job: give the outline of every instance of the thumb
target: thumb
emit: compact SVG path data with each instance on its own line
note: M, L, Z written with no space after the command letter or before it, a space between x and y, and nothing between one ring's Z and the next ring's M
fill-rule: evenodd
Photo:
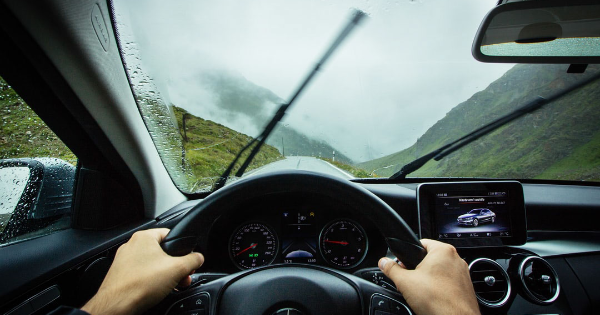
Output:
M394 260L384 257L379 260L378 266L381 271L390 279L394 282L398 291L402 292L403 287L407 286L407 279L411 272L398 264Z

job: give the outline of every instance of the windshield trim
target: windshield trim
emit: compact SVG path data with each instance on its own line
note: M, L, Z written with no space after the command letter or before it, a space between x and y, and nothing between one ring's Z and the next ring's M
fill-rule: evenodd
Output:
M375 178L357 178L349 180L355 183L360 184L415 184L433 182L453 182L476 181L501 181L506 180L517 181L524 184L544 184L553 185L576 186L587 186L600 187L600 182L582 181L560 180L538 179L508 178L481 178L459 177L411 177L403 179Z

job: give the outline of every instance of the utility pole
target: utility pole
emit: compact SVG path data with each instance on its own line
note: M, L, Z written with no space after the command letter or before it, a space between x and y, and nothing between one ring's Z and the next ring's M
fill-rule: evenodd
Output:
M282 144L282 153L285 158L285 150L284 141L283 137L281 138Z
M335 162L335 151L333 151L333 162Z

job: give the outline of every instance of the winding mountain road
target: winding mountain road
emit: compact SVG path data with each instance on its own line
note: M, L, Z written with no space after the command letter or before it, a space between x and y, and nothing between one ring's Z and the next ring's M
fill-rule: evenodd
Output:
M287 157L283 160L272 163L251 171L247 173L244 177L248 177L260 174L283 170L305 170L328 174L344 179L353 179L354 177L348 173L325 161L313 157L291 156L292 157Z

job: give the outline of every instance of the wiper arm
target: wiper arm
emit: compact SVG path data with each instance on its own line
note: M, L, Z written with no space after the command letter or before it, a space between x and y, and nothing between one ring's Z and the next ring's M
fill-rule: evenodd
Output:
M354 10L352 19L348 23L319 61L304 80L288 102L280 105L276 113L260 134L244 147L239 152L223 174L218 179L213 188L213 192L223 187L226 183L228 178L240 157L249 147L258 142L244 161L236 173L235 177L241 177L246 169L249 165L279 121L284 117L286 112L309 83L333 53L346 38L354 28L367 14L359 10Z
M388 178L390 179L404 179L409 174L419 169L425 164L432 159L438 161L472 142L504 125L526 114L530 113L563 96L600 78L600 73L598 73L548 97L537 96L534 100L508 114L493 121L452 142L441 147L417 159L412 161L405 165L397 172Z

